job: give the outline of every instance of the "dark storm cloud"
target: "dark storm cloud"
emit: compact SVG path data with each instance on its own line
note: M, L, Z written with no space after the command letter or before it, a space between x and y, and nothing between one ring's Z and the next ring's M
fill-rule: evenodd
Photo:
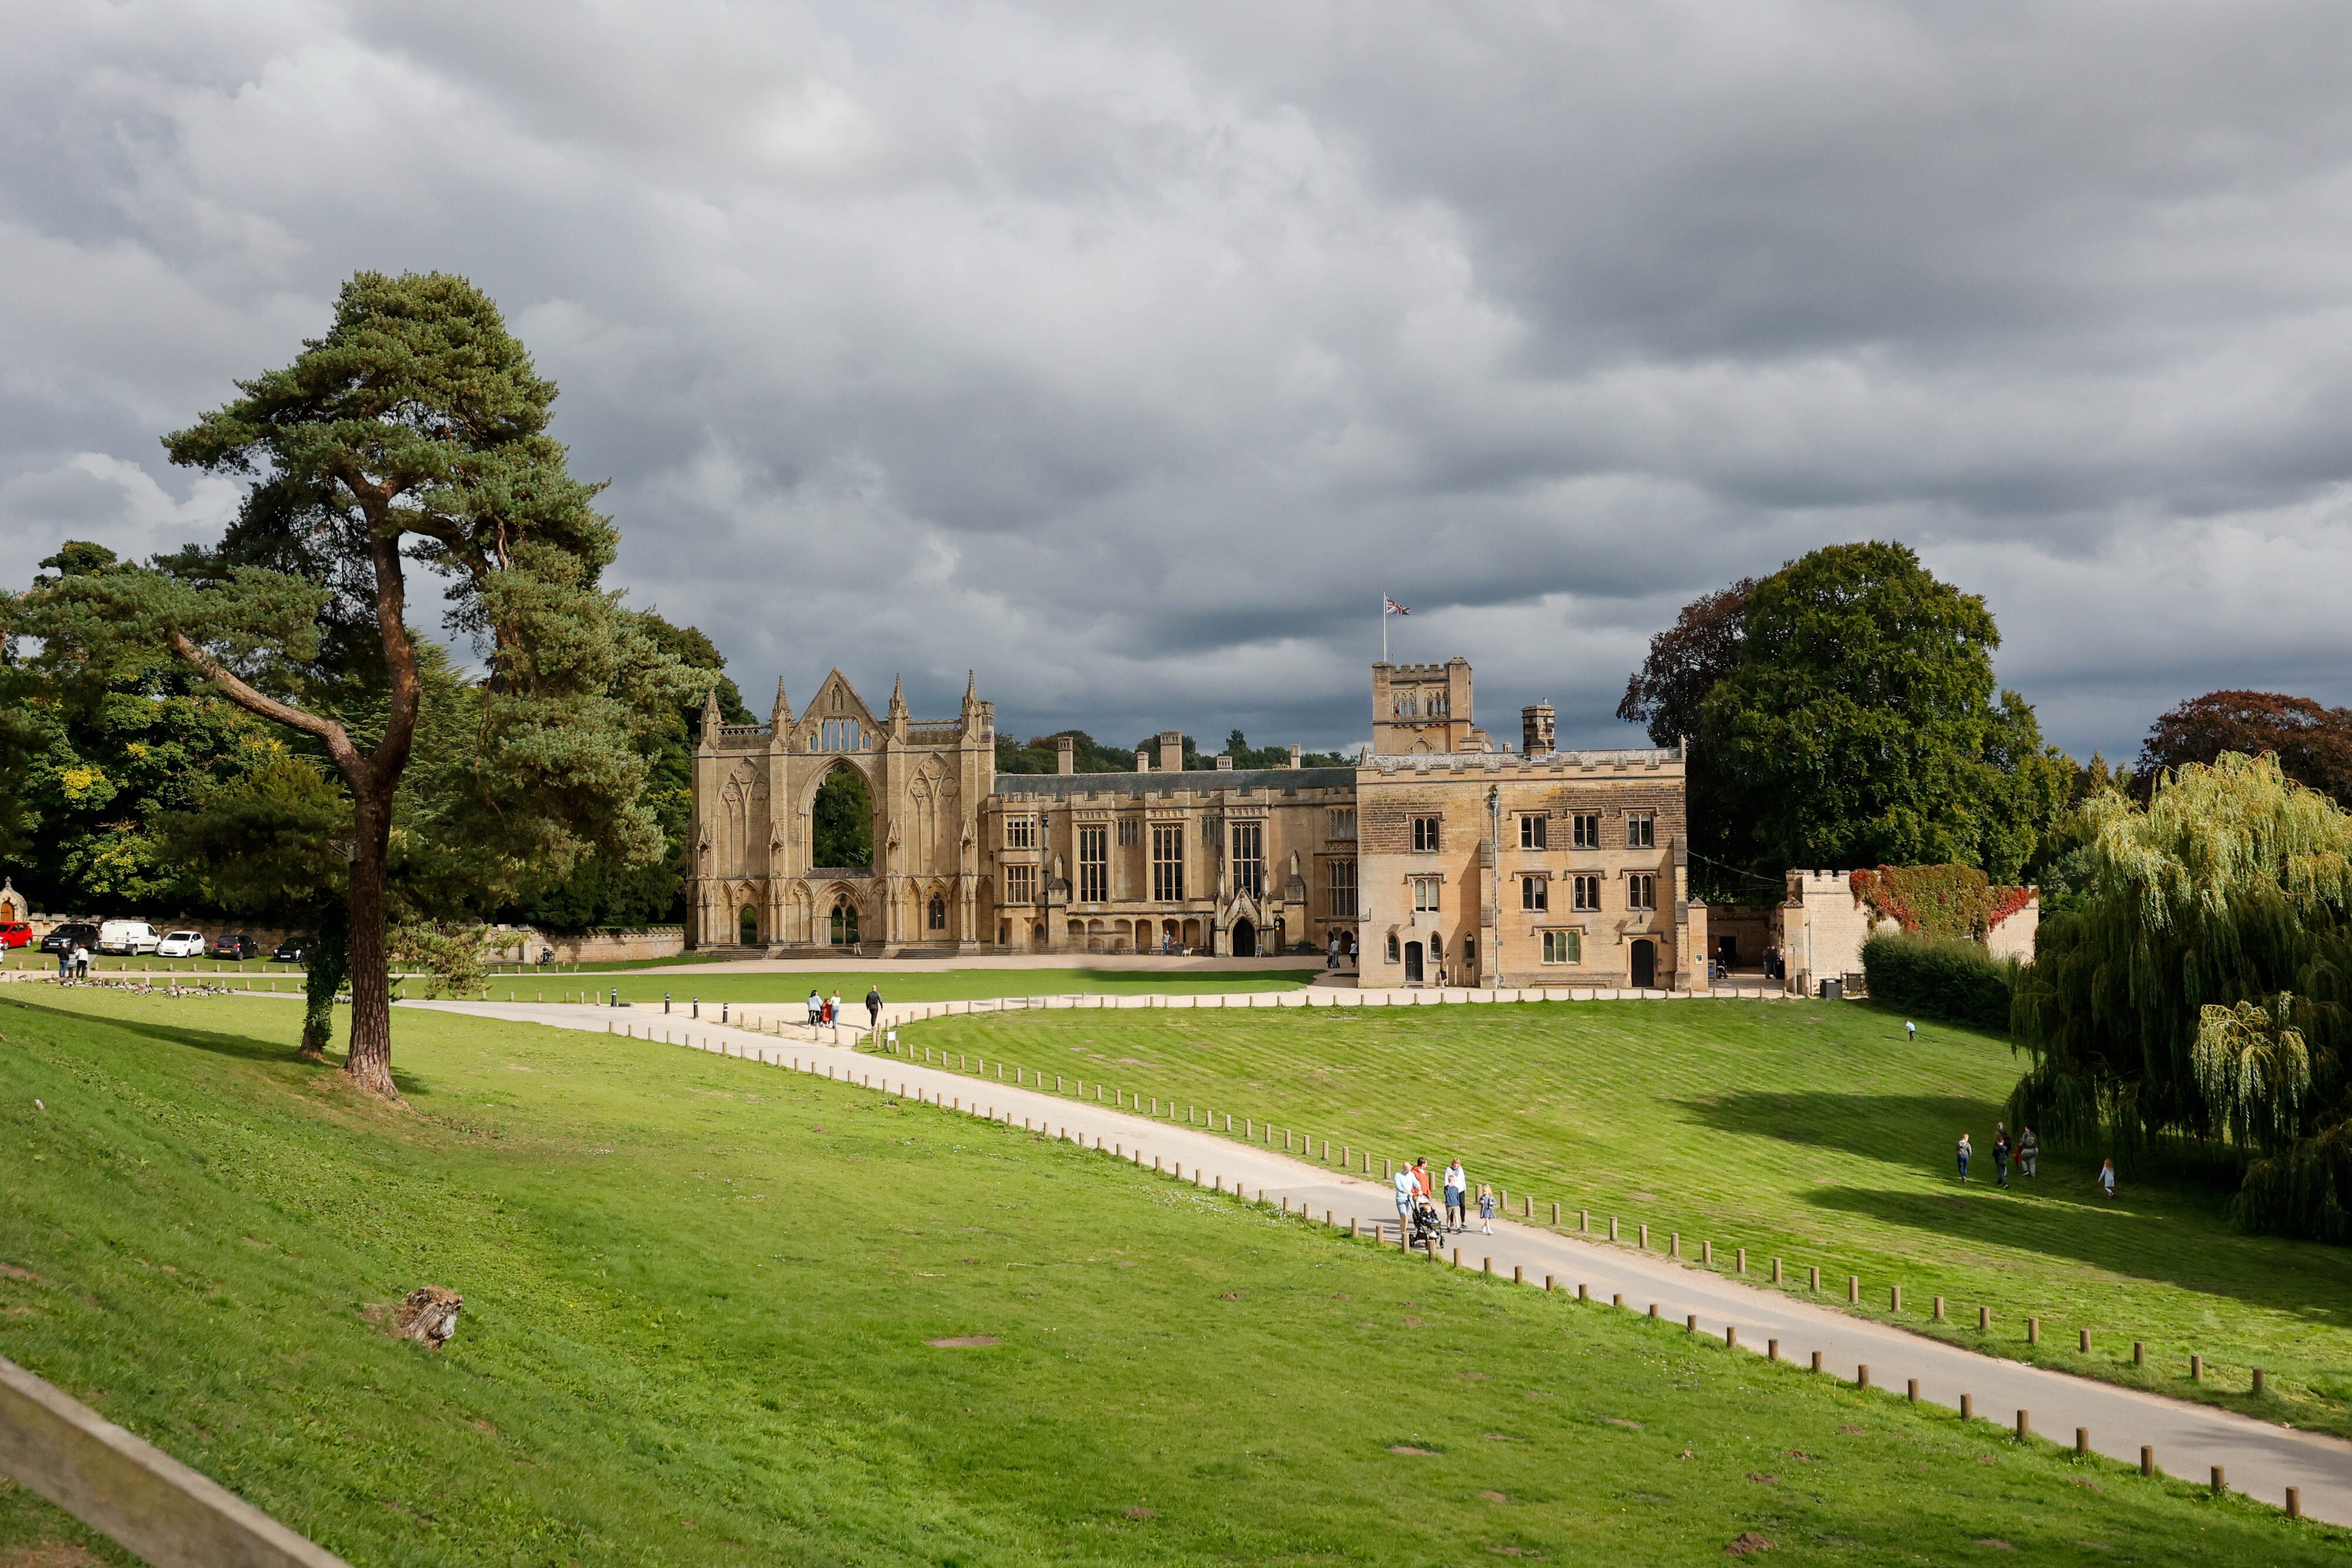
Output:
M803 695L836 663L877 700L901 670L918 710L950 713L974 665L1009 731L1081 725L1119 742L1164 725L1336 745L1360 736L1382 591L1416 610L1391 629L1398 658L1471 657L1496 734L1536 696L1559 705L1564 733L1597 739L1644 641L1687 598L1828 541L1898 537L1996 609L2002 667L2067 746L2128 753L2155 710L2215 685L2275 685L2342 702L2352 638L2335 603L2352 553L2345 516L2352 110L2336 78L2352 22L2338 6L1865 5L1162 7L337 5L26 7L0 70L0 577L18 581L60 538L88 532L141 552L216 528L234 495L163 468L153 440L320 328L338 279L359 267L458 269L492 290L563 391L558 427L625 529L619 577L635 598L716 635L757 705L780 671Z

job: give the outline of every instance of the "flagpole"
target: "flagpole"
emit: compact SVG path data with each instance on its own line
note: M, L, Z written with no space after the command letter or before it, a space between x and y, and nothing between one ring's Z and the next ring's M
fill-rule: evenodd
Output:
M1387 605L1388 601L1384 593L1382 603L1380 610L1380 619L1381 629L1381 647L1382 654L1381 663L1385 665L1388 662Z

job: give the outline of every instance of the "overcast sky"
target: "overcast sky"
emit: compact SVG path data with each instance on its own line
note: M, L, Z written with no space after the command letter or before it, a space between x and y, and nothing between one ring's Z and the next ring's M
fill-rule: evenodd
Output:
M2352 369L2352 8L2339 4L1687 4L711 5L708 4L8 4L0 106L0 581L21 583L61 538L88 536L139 555L217 532L235 492L165 466L156 440L324 328L337 283L355 268L457 270L491 291L562 392L556 428L625 530L618 583L716 639L757 710L783 674L798 701L836 663L878 706L900 670L919 716L950 713L971 666L1013 733L1078 725L1118 743L1164 726L1329 746L1362 738L1383 592L1415 612L1391 623L1394 658L1473 661L1486 727L1515 741L1519 704L1551 698L1566 740L1628 741L1609 715L1648 638L1689 598L1825 543L1894 537L1996 611L2001 671L2070 750L2128 755L2162 707L2225 685L2352 700L2345 409Z

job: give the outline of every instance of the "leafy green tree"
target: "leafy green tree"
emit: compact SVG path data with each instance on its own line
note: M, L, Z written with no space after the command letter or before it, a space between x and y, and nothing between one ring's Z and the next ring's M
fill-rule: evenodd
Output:
M812 807L812 851L814 865L823 868L870 868L873 862L873 804L862 776L848 766L838 767L821 782Z
M1744 646L1746 608L1757 581L1745 579L1685 605L1674 625L1654 635L1643 665L1631 675L1615 716L1622 721L1643 727L1654 746L1675 747L1701 736L1703 706L1715 688L1738 666ZM1777 880L1760 878L1749 869L1758 859L1750 821L1738 797L1736 781L1713 747L1698 745L1686 755L1685 776L1691 846L1700 858L1693 868L1692 883L1704 895L1724 902L1751 902L1777 889Z
M660 855L660 825L646 799L645 729L709 683L662 651L600 581L618 537L546 429L556 388L539 375L486 295L454 276L358 274L340 292L332 325L289 366L239 384L242 396L165 440L174 462L254 481L223 548L138 569L68 579L30 597L23 629L44 639L44 658L100 667L163 647L237 706L320 751L349 800L351 826L343 897L353 1007L344 1073L367 1092L396 1098L391 1065L389 938L394 917L430 917L446 904L512 900L562 879L592 851L629 865ZM413 559L445 577L450 626L482 651L486 676L439 705L426 702L429 648L408 623L406 569ZM411 910L395 907L394 831L404 810L402 857Z
M2050 1137L2107 1150L2127 1167L2166 1135L2234 1147L2253 1156L2234 1208L2249 1228L2352 1240L2352 1094L2345 1057L2352 976L2352 815L2285 777L2276 758L2222 754L2210 766L2189 764L2159 781L2146 809L2112 789L2086 800L2088 879L2084 905L2043 920L2033 963L2021 971L2012 1019L2013 1034L2033 1057L2011 1100L2013 1114Z
M1697 746L1719 772L1719 808L1735 822L1726 841L1748 841L1747 871L1771 876L1787 868L1959 862L1982 868L1995 882L2014 883L2032 862L2065 801L2072 765L2042 744L2032 711L2015 692L1996 692L1990 656L1999 636L1984 602L1936 580L1905 545L1870 542L1817 549L1755 585L1744 597L1738 660L1699 703Z

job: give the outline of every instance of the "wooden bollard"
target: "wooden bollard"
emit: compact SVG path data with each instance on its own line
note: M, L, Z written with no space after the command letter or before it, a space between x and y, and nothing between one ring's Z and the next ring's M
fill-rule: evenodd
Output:
M1452 1266L1457 1269L1461 1267L1461 1249L1456 1248L1452 1249Z
M1850 1275L1848 1279L1848 1297L1850 1304L1859 1304L1860 1299L1859 1276Z
M1697 1332L1698 1322L1697 1313L1691 1313L1686 1316L1686 1333L1694 1334Z
M1548 1273L1545 1277L1544 1289L1548 1293L1556 1291L1555 1277Z
M1589 1210L1579 1209L1579 1232L1589 1234L1591 1229Z
M1640 1249L1645 1251L1649 1249L1649 1226L1645 1223L1639 1226L1639 1243Z
M1725 1333L1727 1349L1737 1349L1738 1344L1738 1330L1736 1324L1727 1324Z
M2031 1436L2030 1414L2027 1410L2020 1408L2016 1414L2015 1436L2021 1440Z
M1671 1258L1680 1258L1678 1233L1670 1233L1670 1239L1669 1252Z
M1822 1373L1824 1368L1824 1353L1817 1350L1811 1354L1811 1371L1816 1374Z
M1577 1298L1580 1302L1588 1301L1590 1298L1588 1286L1586 1282L1580 1281L1577 1287Z
M1943 1322L1946 1318L1946 1301L1943 1296L1937 1295L1933 1298L1932 1318L1937 1322Z
M2087 1458L2090 1453L2090 1447L2087 1428L2078 1427L2075 1430L2075 1452L2078 1458Z
M1973 1418L1973 1399L1971 1395L1964 1394L1960 1396L1959 1411L1961 1418L1965 1420Z
M1701 1260L1703 1267L1713 1267L1711 1240L1702 1240L1702 1256Z
M2037 1345L2040 1342L2040 1322L2038 1316L2029 1316L2027 1320L2027 1343Z
M1778 1285L1782 1284L1782 1260L1777 1257L1772 1260L1771 1279L1773 1284Z
M2140 1473L2145 1477L2153 1477L2156 1473L2153 1447L2143 1445L2140 1449Z
M2091 1331L2086 1328L2078 1331L2078 1354L2088 1354L2091 1350Z
M2226 1492L2227 1489L2225 1466L2213 1465L2210 1471L2210 1490L2217 1495Z
M2265 1385L2264 1372L2263 1368L2256 1367L2252 1369L2251 1393L2258 1398L2263 1396Z
M1811 1291L1819 1292L1821 1286L1821 1269L1817 1266L1809 1266L1809 1283L1808 1287Z
M1978 1328L1981 1332L1989 1332L1991 1325L1991 1314L1989 1307L1980 1306Z
M2146 1361L2146 1350L2145 1342L2135 1341L2133 1348L2133 1361L2136 1367L2144 1367Z
M1902 1287L1898 1284L1890 1287L1890 1311L1899 1314L1902 1310Z
M1514 1265L1513 1277L1514 1284L1521 1284L1525 1283L1523 1266Z
M1735 1249L1735 1271L1742 1276L1746 1273L1748 1258L1745 1247Z
M1551 1214L1550 1224L1555 1229L1560 1226L1560 1205L1557 1202L1553 1202L1550 1206Z
M2201 1354L2192 1354L2189 1359L2190 1363L2189 1378L2193 1381L2201 1381L2203 1375L2203 1359Z
M2298 1520L2302 1518L2302 1506L2299 1488L2291 1486L2285 1489L2285 1512L2289 1519Z
M1616 1243L1619 1239L1619 1222L1616 1217L1612 1216L1610 1219L1609 1226L1609 1239L1612 1243Z
M1360 1220L1355 1217L1351 1217L1349 1223L1349 1231L1350 1238L1354 1239L1360 1237Z
M1494 1270L1491 1257L1482 1258L1482 1266L1481 1272L1488 1276L1492 1276Z
M1860 1364L1857 1368L1856 1385L1858 1388L1866 1391L1872 1388L1871 1371L1868 1364Z
M1612 1307L1621 1308L1624 1305L1622 1292L1619 1292L1612 1294Z
M1768 1339L1768 1360L1776 1363L1780 1361L1780 1341L1776 1338Z
M1910 1403L1916 1404L1919 1398L1919 1385L1917 1378L1912 1378L1907 1381L1906 1396Z

